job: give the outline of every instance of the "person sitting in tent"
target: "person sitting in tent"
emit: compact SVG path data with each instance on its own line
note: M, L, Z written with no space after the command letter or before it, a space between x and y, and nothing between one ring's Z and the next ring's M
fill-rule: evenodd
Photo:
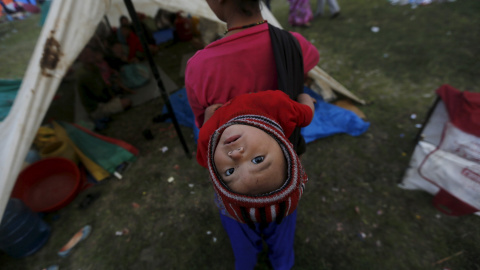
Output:
M128 57L128 52L125 46L122 45L118 40L115 32L113 31L104 38L100 38L101 45L104 49L104 58L111 68L117 71L120 71L122 67L129 64Z
M150 29L144 21L148 18L146 15L142 13L137 13L137 16L140 22L140 25L146 40L152 50L152 46L156 46L155 39L154 39L152 30ZM134 26L130 21L127 16L123 15L119 18L120 26L126 26L130 27L133 32L138 36L141 34L137 32Z
M116 81L119 86L128 88L127 92L131 92L131 89L142 87L150 81L151 74L147 64L137 61L138 59L131 62L128 61L128 52L124 50L126 48L116 40L116 34L112 32L113 33L105 38L99 38L101 46L104 49L99 61L103 69L113 73L118 80ZM107 63L108 67L104 64Z
M139 38L139 34L135 32L135 29L126 16L121 16L120 21L120 26L117 30L117 37L118 41L128 49L128 62L137 62L143 60L145 56L144 50L142 46L141 42ZM147 34L146 26L142 25L143 33L149 48L152 53L156 53L158 50L152 35Z
M132 104L131 100L127 98L123 98L115 94L111 86L107 84L102 76L102 72L98 66L99 60L99 52L97 48L88 45L82 52L79 58L81 65L77 71L77 85L81 101L89 115L94 120L99 120L128 109Z
M141 42L137 35L132 31L131 27L126 25L122 25L117 31L117 36L119 43L121 43L128 52L127 59L128 62L138 62L144 59L145 55Z
M94 50L95 64L98 68L106 85L112 89L115 94L128 93L133 93L135 92L124 85L121 79L119 71L116 70L110 67L108 63L104 58L104 54L99 50Z

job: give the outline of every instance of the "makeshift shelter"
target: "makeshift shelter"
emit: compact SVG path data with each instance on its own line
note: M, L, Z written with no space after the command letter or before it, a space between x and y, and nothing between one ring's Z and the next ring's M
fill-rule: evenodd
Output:
M0 180L0 216L2 215L25 158L37 131L40 126L55 93L66 72L81 51L93 35L99 23L106 15L112 23L116 22L121 14L128 14L125 3L131 0L85 0L81 1L71 0L54 0L51 4L47 20L44 25L15 101L8 115L0 124ZM160 8L173 12L181 11L222 24L209 8L205 0L133 0L136 11L152 16ZM324 92L333 90L360 103L365 102L351 93L318 67L310 72L310 76L314 79ZM263 17L273 24L279 26L278 22L265 6L262 6ZM218 28L224 31L225 27Z
M441 211L449 215L458 216L475 213L480 216L480 93L462 92L448 85L442 85L436 92L438 96L428 115L424 125L418 137L417 144L402 182L399 186L404 189L415 190L422 190L434 195L433 205Z

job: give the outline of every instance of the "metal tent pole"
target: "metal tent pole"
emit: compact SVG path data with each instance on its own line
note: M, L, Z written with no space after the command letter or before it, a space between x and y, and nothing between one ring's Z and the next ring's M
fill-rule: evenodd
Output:
M104 19L106 23L109 30L111 31L112 28L108 18L107 16L104 16Z
M143 49L149 62L150 68L157 82L157 86L159 87L162 97L169 112L171 118L176 130L182 144L187 157L191 158L191 155L175 115L167 93L160 77L160 75L156 65L154 62L153 57L150 51L144 35L143 28L142 28L135 9L133 5L131 0L123 0L126 6L136 31L142 44Z
M434 102L429 109L426 116L421 128L418 132L415 138L415 143L418 143L422 138L422 134L428 122L434 111L441 99L440 96L437 95L435 100Z

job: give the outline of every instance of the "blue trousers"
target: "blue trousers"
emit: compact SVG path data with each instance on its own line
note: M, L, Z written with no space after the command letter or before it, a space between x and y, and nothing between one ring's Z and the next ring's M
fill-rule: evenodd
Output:
M222 224L230 239L235 259L235 269L242 270L254 269L257 262L257 256L263 249L263 239L268 246L268 256L272 265L275 270L282 269L291 269L294 264L294 252L293 247L296 223L297 211L295 211L283 219L282 224L276 224L275 222L269 223L267 227L260 229L259 224L256 224L256 229L252 230L247 224L240 223L233 219L222 214L220 214Z

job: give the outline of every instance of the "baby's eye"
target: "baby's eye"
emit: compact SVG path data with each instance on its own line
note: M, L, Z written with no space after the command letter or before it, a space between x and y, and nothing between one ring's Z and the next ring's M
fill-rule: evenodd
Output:
M231 176L229 175L233 174L234 170L234 168L229 168L231 169L227 169L225 172L225 175L227 176Z
M262 163L264 160L264 156L258 156L252 159L252 163L257 164Z

